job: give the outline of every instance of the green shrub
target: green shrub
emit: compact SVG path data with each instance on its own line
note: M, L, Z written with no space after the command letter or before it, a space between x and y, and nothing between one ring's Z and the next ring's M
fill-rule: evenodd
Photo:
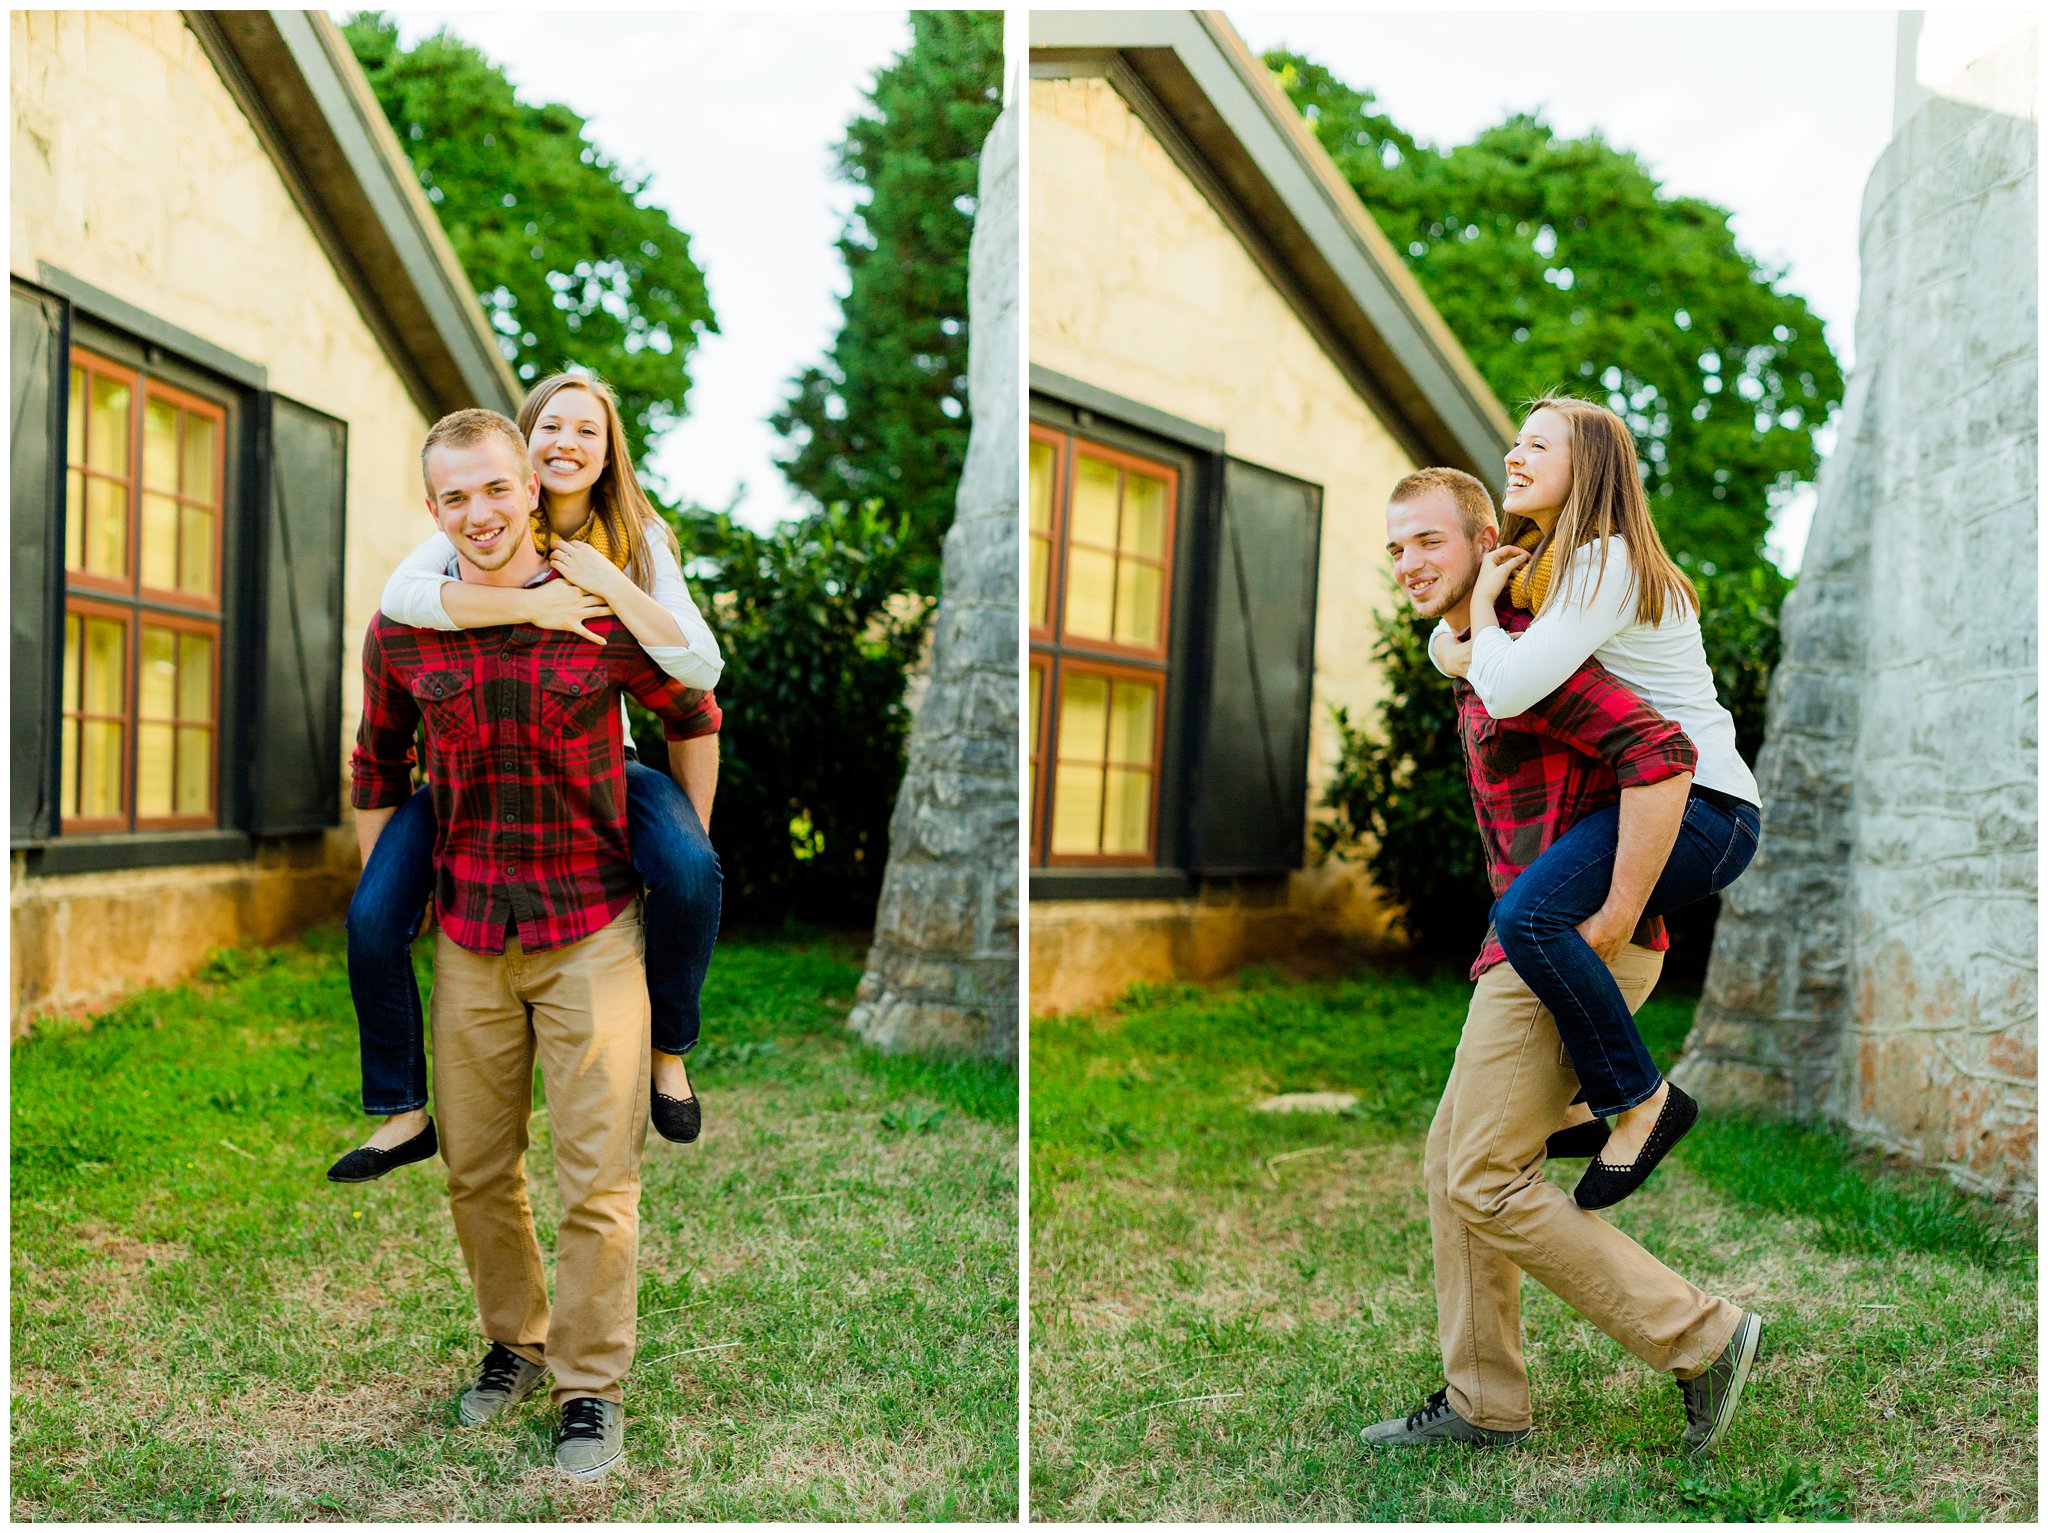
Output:
M908 555L900 524L871 508L839 505L762 534L740 526L729 514L697 512L676 520L694 596L718 638L728 668L717 692L722 711L721 768L712 832L723 865L725 921L762 926L797 918L843 928L871 924L886 860L888 824L904 768L909 716L903 702L908 668L918 653L930 610L926 601L904 596ZM644 761L667 765L659 724L635 704L635 739Z

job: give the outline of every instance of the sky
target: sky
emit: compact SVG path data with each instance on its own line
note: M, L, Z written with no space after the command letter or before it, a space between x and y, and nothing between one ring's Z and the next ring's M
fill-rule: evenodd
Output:
M1352 86L1373 91L1386 115L1416 137L1444 148L1467 141L1514 111L1541 109L1555 130L1572 137L1600 128L1611 144L1633 150L1670 191L1706 199L1730 210L1738 242L1754 259L1787 268L1786 287L1809 300L1845 370L1853 355L1859 209L1864 183L1891 135L1896 12L1657 12L1239 11L1225 13L1255 52L1286 45L1319 61ZM1795 569L1812 514L1810 487L1780 510L1769 548L1782 568Z
M877 72L911 42L904 10L814 13L392 10L407 46L445 26L502 67L524 100L560 102L587 119L586 136L623 167L651 175L648 194L691 239L692 256L704 272L721 333L704 339L692 360L689 414L648 457L673 493L721 509L742 492L740 520L759 529L805 509L774 464L782 441L765 423L786 397L788 380L821 357L837 332L847 277L835 245L854 200L852 188L833 175L833 153Z

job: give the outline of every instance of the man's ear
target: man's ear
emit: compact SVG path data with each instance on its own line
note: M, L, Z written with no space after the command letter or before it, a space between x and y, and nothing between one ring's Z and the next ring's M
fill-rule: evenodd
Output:
M1499 533L1496 527L1481 526L1474 540L1482 556L1494 550L1499 545Z

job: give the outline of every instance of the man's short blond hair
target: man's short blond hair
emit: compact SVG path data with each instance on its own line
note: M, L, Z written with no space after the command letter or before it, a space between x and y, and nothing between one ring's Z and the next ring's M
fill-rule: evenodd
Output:
M1445 491L1451 495L1457 508L1463 530L1468 538L1476 538L1482 529L1498 529L1496 510L1490 493L1482 481L1470 474L1450 467L1425 467L1406 476L1398 482L1389 498L1389 505L1414 501L1434 491Z
M462 448L475 446L495 437L503 440L513 451L518 472L524 477L532 472L526 440L512 420L496 411L483 408L467 408L445 415L435 422L425 438L420 455L423 481L429 495L433 495L433 485L426 471L429 454L437 447Z

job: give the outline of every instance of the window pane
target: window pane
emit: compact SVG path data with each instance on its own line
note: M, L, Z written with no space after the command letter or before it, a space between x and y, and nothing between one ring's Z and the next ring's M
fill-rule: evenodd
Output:
M1030 529L1049 534L1053 520L1054 473L1056 457L1053 446L1049 443L1034 440L1031 444L1029 462L1030 508Z
M209 595L214 592L214 513L209 510L187 505L181 508L182 533L178 590Z
M1049 621L1049 573L1051 548L1049 540L1033 537L1030 541L1030 622L1033 627L1043 628Z
M182 494L187 498L217 504L219 499L216 482L216 425L212 418L185 411Z
M84 568L94 573L125 578L128 572L127 486L120 482L94 478L86 481L87 512L84 543Z
M1149 767L1153 760L1156 687L1143 683L1120 680L1115 685L1111 701L1107 758L1110 762Z
M80 706L80 662L79 647L82 636L82 620L76 613L67 613L64 622L64 657L62 677L62 709L68 712L77 712Z
M74 464L82 462L84 457L84 436L86 419L85 396L87 375L84 369L75 364L70 368L69 383L69 405L67 415L67 462Z
M175 812L179 814L200 814L210 812L212 805L212 731L204 728L180 727L177 732L177 776Z
M1104 747L1109 687L1105 677L1068 672L1063 689L1057 738L1061 760L1101 761Z
M1115 565L1114 555L1077 547L1069 549L1062 631L1069 636L1103 639L1110 638L1112 583Z
M120 816L124 810L121 801L121 761L124 743L124 726L116 722L86 722L83 726L83 779L78 814L89 817Z
M77 720L66 718L61 725L61 759L60 816L64 818L74 817L77 813L78 795L77 763L78 754L79 724Z
M1098 851L1102 769L1096 766L1064 764L1057 766L1055 775L1052 838L1051 850L1057 854L1093 855Z
M1126 475L1124 512L1122 521L1120 546L1123 551L1155 559L1163 559L1165 554L1167 519L1166 482L1135 472Z
M1072 504L1069 521L1069 540L1113 549L1116 545L1118 469L1113 465L1085 455L1076 458Z
M158 817L170 814L172 809L173 729L169 724L142 723L138 728L136 800L138 817Z
M168 720L174 717L178 690L177 635L173 630L146 625L142 631L139 685L139 717L148 720Z
M186 633L182 640L182 654L178 678L178 717L188 721L213 721L213 689L214 639L204 635Z
M176 589L178 582L179 504L168 495L145 493L142 502L141 531L141 578L144 585L162 589Z
M1029 726L1030 732L1028 802L1035 806L1037 790L1036 775L1042 748L1042 720L1041 705L1044 675L1043 668L1035 665L1029 669Z
M1160 567L1137 563L1123 563L1117 571L1118 589L1114 637L1116 642L1157 649L1161 642L1163 571Z
M1101 849L1104 853L1125 854L1142 854L1150 850L1151 773L1145 771L1111 768L1108 774Z
M84 712L123 715L126 710L125 685L124 624L109 620L88 617L84 624L85 655L83 672Z
M94 374L90 381L89 464L112 474L126 476L129 467L130 413L130 389L126 383Z
M65 533L65 566L68 571L83 568L84 556L85 495L83 474L73 469L66 476Z
M145 407L143 455L143 479L147 488L173 493L177 491L178 446L177 433L179 411L175 407L161 399L149 399Z

